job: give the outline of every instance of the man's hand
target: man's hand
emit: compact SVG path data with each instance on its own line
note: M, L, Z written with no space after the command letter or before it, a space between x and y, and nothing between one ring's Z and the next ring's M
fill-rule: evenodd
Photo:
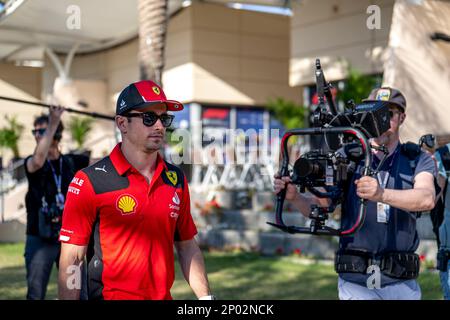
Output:
M52 106L50 107L49 120L49 125L51 124L57 126L59 123L61 119L62 113L63 113L65 109L63 107L59 106Z
M291 184L291 178L286 176L280 178L280 176L275 174L274 179L275 177L274 184L274 190L275 194L277 194L282 190L286 188L286 195L285 199L289 201L293 200L298 199L299 195L299 193L295 185Z
M355 181L356 187L356 192L357 194L360 198L370 200L376 202L382 202L383 191L384 191L380 186L378 182L375 178L368 176L363 176L363 177Z
M319 198L309 193L300 194L295 185L291 183L291 178L286 176L287 177L280 177L279 175L275 175L274 186L274 191L276 195L282 190L286 188L286 195L285 199L291 202L300 212L302 214L306 217L309 217L311 209L311 205L317 205L323 207L330 205L330 200L327 198Z

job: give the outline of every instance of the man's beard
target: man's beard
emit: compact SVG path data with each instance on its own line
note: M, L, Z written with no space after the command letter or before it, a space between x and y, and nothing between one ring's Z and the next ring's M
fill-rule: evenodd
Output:
M145 147L145 151L149 153L155 152L160 150L163 144L163 139L160 143L148 142L146 143L144 147Z

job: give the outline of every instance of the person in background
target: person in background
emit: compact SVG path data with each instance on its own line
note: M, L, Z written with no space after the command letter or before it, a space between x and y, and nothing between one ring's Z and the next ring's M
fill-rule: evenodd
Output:
M60 143L64 127L60 119L64 111L63 107L52 106L49 115L41 115L35 119L32 133L36 141L36 147L33 154L27 157L24 162L26 175L28 182L28 189L25 199L27 214L25 257L27 288L27 299L41 299L45 298L50 275L54 264L58 265L60 250L58 239L61 226L61 218L65 203L65 198L69 185L77 171L89 165L89 157L81 155L69 154L62 154L60 150Z
M440 201L432 214L433 227L437 236L438 247L437 262L437 268L440 272L440 279L444 297L445 300L450 300L450 266L449 262L450 256L450 192L448 186L450 179L450 143L437 149L435 155L436 160L438 167L439 176L438 181L441 191L438 196Z

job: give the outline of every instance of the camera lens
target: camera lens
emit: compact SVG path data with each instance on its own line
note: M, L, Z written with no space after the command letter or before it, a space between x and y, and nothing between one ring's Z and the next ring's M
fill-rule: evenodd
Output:
M304 158L300 158L295 162L294 166L294 170L297 175L298 176L302 178L303 178L307 177L311 175L318 176L322 176L321 172L322 172L320 164L315 162L315 161Z

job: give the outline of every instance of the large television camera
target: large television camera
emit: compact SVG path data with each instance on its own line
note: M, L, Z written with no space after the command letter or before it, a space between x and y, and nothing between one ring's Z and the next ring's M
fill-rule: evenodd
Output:
M365 218L366 200L360 199L357 219L349 229L335 229L325 224L329 213L333 212L342 201L344 197L344 186L349 176L349 172L362 162L363 166L363 175L375 175L377 170L371 170L372 154L372 147L367 140L378 137L390 128L389 103L384 101L366 102L356 105L350 101L347 111L338 113L331 94L331 84L326 81L318 58L315 71L318 100L318 105L313 114L313 127L304 129L295 129L287 131L282 138L281 147L282 160L279 176L290 176L293 184L297 185L302 193L308 191L320 198L330 198L330 205L326 207L320 207L312 204L309 217L311 221L309 227L287 226L283 220L283 206L286 193L286 189L279 192L276 201L275 223L267 223L288 233L306 233L320 235L346 236L355 233L362 225ZM317 135L322 136L324 142L321 148L302 154L295 162L291 171L289 168L288 141L292 136ZM331 136L337 138L337 146L330 147L326 140ZM382 146L377 148L384 152L385 156L380 163L379 169L388 155L387 149Z

